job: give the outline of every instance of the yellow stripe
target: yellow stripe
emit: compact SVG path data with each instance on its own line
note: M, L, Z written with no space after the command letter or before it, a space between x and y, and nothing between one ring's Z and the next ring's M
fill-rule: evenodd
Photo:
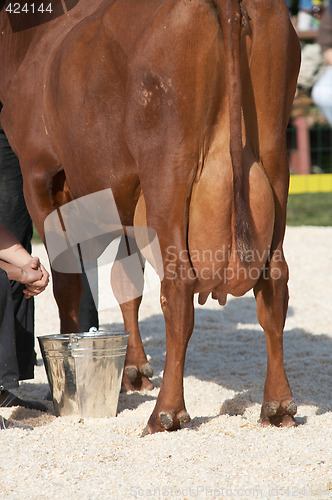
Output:
M310 193L327 192L332 192L332 174L313 174L309 175L290 175L290 184L289 193L292 194Z

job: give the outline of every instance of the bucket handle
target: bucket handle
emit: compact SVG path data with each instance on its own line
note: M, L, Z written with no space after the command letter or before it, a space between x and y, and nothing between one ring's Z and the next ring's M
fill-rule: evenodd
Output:
M76 344L76 347L80 339L80 337L78 335L74 334L70 334L70 340L68 344L68 348L70 349L73 345L74 344Z

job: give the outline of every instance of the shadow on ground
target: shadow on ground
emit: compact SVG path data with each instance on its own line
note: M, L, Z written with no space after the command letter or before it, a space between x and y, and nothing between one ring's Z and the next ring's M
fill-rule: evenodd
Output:
M195 314L195 328L188 347L185 370L185 377L192 376L202 381L211 381L236 393L232 399L221 402L221 414L241 415L248 407L256 403L261 404L266 370L266 348L264 334L258 323L256 313L256 303L254 298L247 296L229 301L225 306L219 309L197 308ZM315 335L298 328L284 332L284 354L286 371L297 405L313 405L317 407L317 415L332 410L331 394L332 380L332 365L331 361L332 339L326 335ZM162 314L158 314L140 322L141 333L146 352L150 357L156 376L153 381L156 386L160 385L165 356L165 328ZM134 407L152 397L147 394L142 394L131 399L130 395L121 395L119 399L126 397L124 403ZM305 424L305 418L298 418L298 424ZM109 327L123 327L119 324L108 325ZM288 316L294 314L290 307Z
M266 351L264 334L258 324L256 313L256 303L254 298L246 296L228 302L225 306L219 309L197 308L195 314L195 328L188 347L185 370L185 377L194 377L201 381L210 381L236 393L232 398L220 402L221 407L220 414L242 415L251 405L262 402L266 367ZM292 329L284 333L284 353L286 370L297 405L312 405L317 407L317 415L332 410L331 394L332 380L332 365L331 361L332 339L326 335L314 335L301 329ZM153 381L156 388L161 384L165 355L165 328L162 314L157 314L140 322L141 333L146 352L149 356L155 374ZM156 399L156 394L139 393L120 394L119 413L127 408L134 409L147 401ZM19 392L26 394L30 385L34 393L40 394L41 399L45 397L48 391L47 384L31 384L22 383ZM101 326L123 329L123 324L115 324ZM298 417L296 422L303 425L307 419ZM208 417L203 417L195 423L200 426ZM293 315L291 308L288 314Z

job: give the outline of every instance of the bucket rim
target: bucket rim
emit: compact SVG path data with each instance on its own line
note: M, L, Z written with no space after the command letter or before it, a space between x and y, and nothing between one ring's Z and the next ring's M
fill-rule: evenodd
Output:
M60 340L67 341L86 339L92 339L113 338L122 338L129 337L130 332L123 330L119 331L115 330L116 331L106 330L98 330L91 332L68 333L62 334L49 334L38 336L38 340Z

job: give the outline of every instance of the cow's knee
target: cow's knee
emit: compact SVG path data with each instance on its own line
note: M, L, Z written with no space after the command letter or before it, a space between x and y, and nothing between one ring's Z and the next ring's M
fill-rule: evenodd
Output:
M166 320L170 317L177 308L185 305L188 301L192 301L194 293L195 282L196 278L194 272L191 268L187 268L186 270L182 269L183 273L182 277L179 276L172 280L166 273L161 285L160 302L162 311Z

